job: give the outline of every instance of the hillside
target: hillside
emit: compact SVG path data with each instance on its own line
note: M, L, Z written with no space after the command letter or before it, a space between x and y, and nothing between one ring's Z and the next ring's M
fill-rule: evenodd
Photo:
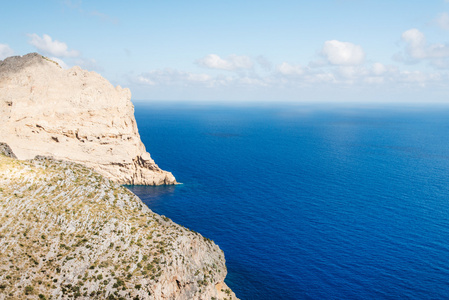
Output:
M224 254L215 243L199 234L174 223L166 217L155 214L136 196L128 190L91 169L73 162L61 161L46 157L37 157L32 160L22 161L5 155L12 156L11 151L3 144L0 156L0 299L209 299L235 299L235 296L223 281L226 275Z

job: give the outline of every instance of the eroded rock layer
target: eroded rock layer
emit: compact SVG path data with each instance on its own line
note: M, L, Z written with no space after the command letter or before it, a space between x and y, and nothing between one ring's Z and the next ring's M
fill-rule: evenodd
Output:
M10 57L0 62L0 141L6 142L19 159L30 159L38 155L52 156L56 158L80 163L92 168L115 182L123 184L148 185L177 184L174 176L169 172L161 170L155 163L141 141L137 127L129 89L113 86L97 73L83 70L78 66L65 71L56 63L36 53L21 56Z

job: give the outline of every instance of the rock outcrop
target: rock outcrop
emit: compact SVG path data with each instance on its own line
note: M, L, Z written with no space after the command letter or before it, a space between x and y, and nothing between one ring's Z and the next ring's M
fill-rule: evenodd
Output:
M0 142L0 154L2 154L8 157L15 158L17 158L10 147L6 143Z
M166 217L155 214L136 196L124 187L79 164L41 157L28 161L19 160L0 154L0 299L203 299L236 299L234 294L223 281L226 275L224 254L215 243L199 234L174 223Z
M169 172L161 170L154 162L141 141L134 116L134 108L130 100L131 96L129 89L118 86L114 88L108 81L96 73L83 70L79 67L64 70L56 63L36 53L21 56L10 57L0 62L0 141L7 142L19 159L32 159L38 154L79 163L92 168L115 182L123 184L148 185L177 184L174 176Z

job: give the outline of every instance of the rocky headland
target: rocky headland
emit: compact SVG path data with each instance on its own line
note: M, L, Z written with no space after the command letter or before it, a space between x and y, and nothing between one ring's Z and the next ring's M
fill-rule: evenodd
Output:
M119 86L115 87L99 74L76 67L67 70L63 69L56 63L36 53L21 56L10 57L0 62L0 141L7 143L12 149L19 159L31 159L38 155L52 156L53 158L76 162L92 168L101 174L118 183L124 184L145 185L177 184L175 178L170 172L161 170L146 151L138 132L130 90Z
M223 283L227 272L223 252L214 242L188 229L174 223L166 217L155 214L136 196L128 190L91 169L76 163L39 156L32 160L25 161L6 156L13 156L10 149L4 145L0 146L0 299L209 299L235 299L235 294Z
M81 70L78 66L64 71L54 62L34 52L22 57L12 57L0 62L0 299L232 299L237 299L224 282L227 273L223 251L212 241L151 211L140 199L120 184L175 184L176 180L171 173L161 170L153 161L140 140L128 89L116 88L98 74Z

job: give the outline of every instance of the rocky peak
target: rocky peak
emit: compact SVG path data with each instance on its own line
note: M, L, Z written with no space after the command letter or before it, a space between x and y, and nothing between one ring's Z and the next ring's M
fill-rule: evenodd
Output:
M33 65L38 64L42 66L44 65L43 62L46 61L52 62L56 65L60 67L58 63L51 60L37 53L30 53L23 56L15 56L9 57L2 61L0 61L0 67L4 76L7 73L14 73L18 71Z
M10 57L0 62L0 141L6 142L19 159L30 159L39 154L83 164L118 183L125 184L148 185L177 184L174 176L169 172L161 170L151 158L140 139L134 113L130 90L119 86L115 87L99 74L76 67L67 70L63 69L55 62L37 53L33 53L22 56Z

